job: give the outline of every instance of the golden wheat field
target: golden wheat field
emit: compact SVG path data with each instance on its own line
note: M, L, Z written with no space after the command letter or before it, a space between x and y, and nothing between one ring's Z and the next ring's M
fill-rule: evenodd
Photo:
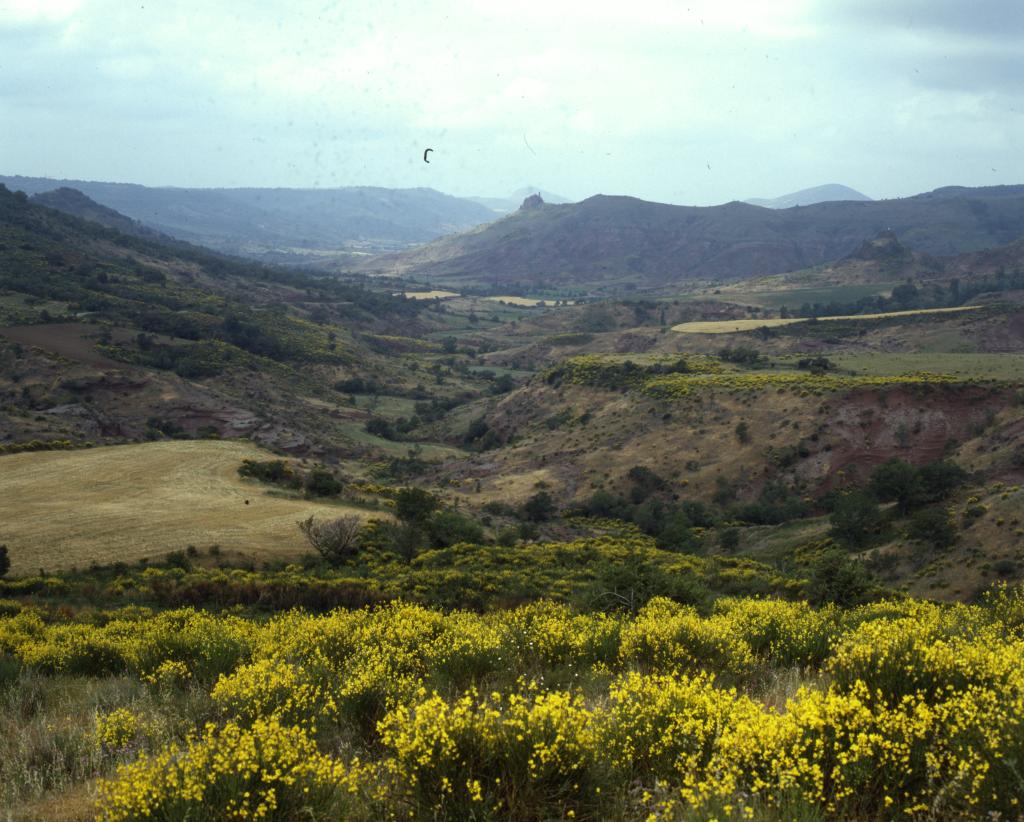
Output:
M673 331L684 333L696 333L719 334L743 332L765 327L777 327L799 323L809 322L809 318L767 318L763 319L742 319L719 321L698 321L683 323L672 327ZM816 321L868 320L907 317L911 316L960 312L980 308L980 306L960 306L948 308L926 309L868 314L819 317Z
M509 296L490 296L483 298L486 300L521 307L536 307L538 306L545 307L554 303L552 301L536 298L530 298L515 296Z
M144 557L161 557L171 550L185 550L189 544L203 550L216 543L225 551L239 551L257 558L297 555L306 546L295 522L309 515L332 516L356 512L341 506L267 495L262 487L238 477L237 469L244 458L266 459L272 456L250 443L221 441L168 441L71 451L34 452L0 457L0 544L8 544L14 574L117 561L131 562Z

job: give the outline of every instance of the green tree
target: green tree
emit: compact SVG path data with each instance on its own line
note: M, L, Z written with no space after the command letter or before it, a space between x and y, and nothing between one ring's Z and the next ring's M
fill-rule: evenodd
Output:
M900 512L904 515L921 503L924 497L924 490L919 470L911 464L898 458L892 458L875 469L871 476L870 487L873 494L881 501L895 501Z
M700 546L692 528L692 524L686 515L680 509L670 513L665 517L656 536L656 546L662 549L690 553L696 552Z
M807 589L807 596L811 604L819 606L832 603L845 607L851 607L861 604L867 600L870 589L870 576L862 563L837 550L826 552L814 565Z
M335 496L341 493L343 487L341 482L339 482L331 472L323 468L315 468L308 475L305 482L305 487L306 493L310 496L318 496L322 497Z
M553 518L557 510L554 500L548 491L540 491L528 499L522 506L522 514L524 518L532 522L544 522Z
M427 528L432 545L438 548L446 547L459 543L469 543L478 544L482 542L484 537L483 528L475 521L455 511L449 510L437 511L430 519Z
M733 527L722 530L719 535L719 545L722 550L729 553L733 552L739 547L740 541L740 533L738 528Z
M628 479L634 484L630 493L633 503L640 503L653 493L664 490L667 485L666 480L649 468L637 465L630 469L627 475Z
M0 545L0 578L2 578L8 573L10 566L10 561L7 545Z
M964 469L950 461L936 461L923 466L919 473L924 496L930 501L937 502L944 499L968 480L968 474Z
M872 541L880 529L882 518L877 504L871 496L860 490L854 490L841 496L836 501L830 519L832 527L831 535L842 544L853 549L863 548Z
M397 494L395 500L395 513L400 520L408 524L419 525L426 523L430 516L439 506L439 501L435 496L424 490L416 487L407 487L400 490Z
M908 533L912 539L925 543L937 549L950 547L957 540L957 531L954 523L946 510L938 506L921 509L914 513L909 522Z
M750 435L749 427L746 421L740 421L735 428L735 434L739 443L744 444L748 444L751 438Z

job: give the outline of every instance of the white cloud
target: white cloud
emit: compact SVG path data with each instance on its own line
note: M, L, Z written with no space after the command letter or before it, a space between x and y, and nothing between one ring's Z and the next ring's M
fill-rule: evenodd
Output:
M0 0L0 23L5 24L30 23L49 23L67 20L82 6L82 0Z
M941 20L918 26L888 23L882 3L810 0L520 0L514 3L485 0L387 0L222 2L97 0L37 2L0 0L0 116L20 127L0 133L5 172L38 173L60 167L63 173L152 183L308 185L429 185L459 193L499 193L529 182L579 197L599 190L687 202L713 202L754 195L771 195L826 181L844 182L876 194L903 194L952 182L991 182L990 168L1001 168L1004 182L1021 181L1024 169L1012 148L1023 140L1019 84L1024 48L1003 33L987 40L981 23L961 37L952 0L940 0ZM428 167L418 158L427 143L438 152Z

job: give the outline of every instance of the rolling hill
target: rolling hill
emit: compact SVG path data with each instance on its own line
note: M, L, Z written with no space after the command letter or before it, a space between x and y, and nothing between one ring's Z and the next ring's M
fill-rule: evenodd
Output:
M419 327L417 304L339 281L235 259L147 232L130 234L46 207L0 186L0 398L0 446L18 441L110 443L203 431L224 436L248 436L279 449L302 452L328 439L337 442L341 427L366 412L342 412L335 407L344 399L329 386L368 367L381 371L380 356L366 344L364 335ZM61 201L110 224L135 229L136 224L77 193L62 192Z
M321 189L210 188L200 189L143 186L131 184L9 176L0 176L0 183L31 195L68 187L77 189L98 203L172 237L225 252L272 261L299 261L328 252L373 252L400 249L494 220L495 212L482 205L425 188L399 189L364 187Z
M1016 240L1024 231L1024 185L972 189L947 188L905 199L864 202L828 202L799 208L767 209L739 202L710 207L675 206L649 202L630 197L598 195L576 204L552 205L529 198L517 212L497 222L411 250L367 260L359 266L368 273L401 275L439 283L561 287L578 286L607 290L665 287L696 280L717 282L804 269L844 257L858 248L866 239L890 228L910 250L936 255L950 255L989 248Z
M775 209L780 209L817 204L822 202L843 201L871 201L872 198L868 197L860 192L840 184L826 184L771 198L752 198L745 200L748 204Z
M937 256L909 250L892 231L883 231L877 236L864 241L854 252L840 259L813 268L741 281L716 290L721 296L734 295L740 298L772 294L771 305L782 306L784 295L789 295L788 305L805 293L835 291L835 296L846 294L847 300L861 289L859 296L889 291L895 285L909 281L921 286L972 289L979 293L1012 289L1024 270L1024 238L991 248L948 256Z

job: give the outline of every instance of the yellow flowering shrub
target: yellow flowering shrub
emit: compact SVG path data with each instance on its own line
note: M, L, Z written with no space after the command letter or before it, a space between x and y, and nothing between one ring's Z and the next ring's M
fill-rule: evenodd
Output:
M749 674L754 669L755 659L750 644L733 633L729 620L720 615L702 619L693 608L679 605L665 598L655 598L642 608L631 623L623 627L619 652L620 660L625 663L642 665L655 670L682 670L696 672L710 670L726 677L737 679Z
M103 749L109 751L115 751L126 748L138 739L143 730L143 725L135 712L125 708L119 708L105 714L97 715L95 735L97 744Z
M451 704L436 694L428 696L421 690L418 703L393 710L380 724L381 741L388 753L383 765L388 781L381 797L388 806L409 806L412 815L429 818L470 818L494 814L517 819L539 808L568 810L586 801L584 797L593 794L594 749L590 732L591 715L580 696L563 692L502 695L498 692L482 699L472 690Z
M968 633L952 633L944 623L944 616L931 619L907 618L866 622L844 637L826 666L838 688L846 689L864 681L882 698L893 701L907 695L920 694L928 698L937 697L951 690L961 691L971 685L1003 686L1024 656L1024 642L1003 640L991 627L980 626Z
M225 715L247 722L272 716L287 724L314 726L319 721L333 722L337 720L338 710L334 697L328 688L310 680L304 669L276 660L262 659L219 678L211 693L212 699Z
M510 612L495 614L491 620L499 632L501 645L521 669L539 666L571 666L592 665L599 662L613 663L618 652L620 621L605 614L575 614L567 605L546 601L524 605Z
M283 819L309 817L322 818L332 813L338 819L356 788L358 765L351 770L321 754L303 729L284 725L275 718L258 720L248 729L231 722L221 729L209 724L200 737L188 740L184 746L172 746L155 756L141 755L137 761L119 768L116 778L99 782L98 818L109 821L146 819L167 820Z
M688 773L705 767L722 732L736 720L736 713L748 700L738 696L735 691L716 688L712 678L703 674L693 677L666 675L645 676L631 671L612 683L607 704L601 712L601 720L594 732L598 754L617 772L619 779L629 783L634 779L667 778Z
M100 676L121 673L128 669L128 648L114 636L109 635L104 629L84 624L60 624L48 626L43 636L24 643L17 650L26 665L50 673L64 673Z
M839 633L836 610L832 608L815 610L805 602L786 602L778 600L745 598L724 598L715 602L714 613L720 616L733 635L747 643L756 656L780 665L820 666L829 655L832 645Z

